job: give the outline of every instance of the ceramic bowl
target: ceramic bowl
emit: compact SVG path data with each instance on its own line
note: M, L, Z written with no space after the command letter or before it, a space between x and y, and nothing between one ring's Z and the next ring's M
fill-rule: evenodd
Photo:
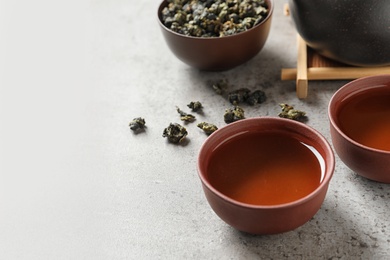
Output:
M212 209L222 220L236 229L245 232L253 234L273 234L280 233L292 230L304 224L312 218L320 208L325 198L328 188L329 183L332 177L335 163L333 151L324 137L312 128L302 123L287 119L272 117L259 117L257 118L251 118L238 121L221 128L209 136L204 143L200 150L198 158L198 174L200 178L205 196ZM312 147L316 150L323 161L322 178L318 185L310 192L304 196L285 203L280 203L264 205L243 202L236 199L217 188L218 182L212 182L213 177L209 167L215 150L228 140L232 140L245 133L253 133L258 134L271 133L288 138L294 138ZM280 165L286 163L284 166L289 167L289 164L283 160L276 160L275 164ZM241 153L243 149L248 149L243 144L234 151ZM238 188L238 182L233 182L232 190ZM235 159L233 153L231 158L227 158L227 162ZM268 149L260 145L257 149L264 149ZM307 158L300 158L300 164ZM284 191L279 192L276 188L276 194L280 194ZM247 175L245 175L244 182L247 181ZM304 179L304 183L308 182L308 179ZM242 161L238 161L237 164L242 163ZM255 185L253 189L258 189Z
M267 17L260 23L254 27L244 32L238 33L234 35L222 37L196 37L186 36L175 32L169 29L162 23L161 12L169 3L165 0L160 5L158 9L158 21L164 38L169 48L178 59L192 67L202 70L211 71L220 71L230 69L246 62L258 54L263 47L268 37L271 25L271 20L274 5L272 0L266 0L269 11Z
M323 0L319 1L297 0L289 0L290 13L298 32L311 48L317 50L320 54L343 63L358 66L381 66L390 65L390 0L384 0L369 1L365 0Z
M359 175L378 182L390 183L390 151L370 147L361 143L350 137L343 128L340 119L340 112L343 104L355 96L364 92L364 95L369 96L371 92L375 90L379 87L390 94L390 75L380 75L357 79L341 87L333 96L330 101L328 111L330 122L330 129L333 146L340 159L351 169ZM361 113L367 113L368 116L374 112L364 106L360 106L356 109ZM370 129L373 125L362 123ZM389 121L389 117L386 116L381 119ZM363 120L362 116L357 116L359 121ZM383 142L388 143L388 140L383 140Z

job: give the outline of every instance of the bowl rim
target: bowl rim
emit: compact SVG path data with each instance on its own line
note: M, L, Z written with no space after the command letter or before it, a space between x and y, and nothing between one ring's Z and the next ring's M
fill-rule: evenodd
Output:
M229 124L217 130L208 137L201 147L199 153L198 152L197 167L198 175L202 182L211 192L229 203L243 208L259 210L272 209L278 209L294 207L309 201L315 197L325 189L329 184L334 172L335 166L335 158L334 153L329 143L323 135L313 128L303 123L294 120L269 116L263 116L259 117L247 118ZM250 123L252 121L258 121L263 123L270 122L281 122L283 127L290 125L290 126L298 128L299 127L305 129L317 137L321 146L323 147L326 154L326 158L323 158L326 166L323 180L321 182L316 189L307 195L299 199L290 202L272 205L258 205L241 202L231 198L214 188L209 182L201 171L202 167L201 166L200 158L208 144L213 141L213 137L219 134L227 131L231 128L237 127L242 124ZM308 135L301 135L305 137ZM240 129L244 131L244 128Z
M377 85L370 88L377 88L380 84L390 86L390 74L381 74L383 75L368 76L356 79L345 84L334 93L329 102L328 107L328 117L331 124L340 135L349 142L358 147L364 150L387 155L390 155L390 151L383 150L367 146L360 143L354 140L347 135L341 130L336 121L334 113L331 112L335 109L333 105L337 102L336 99L340 96L342 97L341 100L344 100L362 91L361 89L355 89L358 91L352 91L356 84L363 83L368 85L370 83ZM344 91L350 90L348 89L353 89L350 93L349 91L347 96L341 96Z
M208 40L217 40L226 39L230 38L249 33L257 28L262 25L271 18L273 13L274 7L274 0L264 0L270 5L268 8L268 13L266 17L258 24L248 30L231 35L220 37L202 37L190 36L178 33L171 30L165 26L161 20L161 15L160 13L162 9L162 7L167 0L162 0L157 9L157 18L158 22L163 29L168 32L181 37L190 39L194 39L203 41Z

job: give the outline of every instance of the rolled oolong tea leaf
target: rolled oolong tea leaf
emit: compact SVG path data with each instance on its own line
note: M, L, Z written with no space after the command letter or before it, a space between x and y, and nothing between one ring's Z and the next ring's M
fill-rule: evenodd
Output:
M136 118L134 118L129 124L130 129L134 131L134 132L139 131L145 128L146 126L145 127L146 122L145 122L144 118L138 117Z
M202 109L203 107L201 103L202 102L196 101L195 102L191 102L187 105L192 111L196 112Z
M172 143L179 143L183 141L186 137L188 134L188 133L185 127L181 126L180 124L174 123L170 123L170 125L166 128L164 129L162 137L167 137L168 141Z
M178 107L177 106L177 111L180 115L180 119L183 121L190 122L192 122L197 118L191 114L189 114L183 111Z
M240 89L232 91L228 94L228 99L231 104L236 105L237 105L244 102L251 106L262 103L266 100L266 97L265 93L261 90L257 90L253 92L252 92L247 88L240 88Z
M231 104L236 105L240 104L241 103L246 101L249 96L250 90L247 88L240 88L240 89L232 91L229 93L228 94L228 99Z
M220 95L222 95L224 91L224 89L226 89L228 85L228 81L226 79L224 80L219 80L218 82L212 83L212 87L214 91L214 92Z
M223 92L219 85L215 84L213 84L212 87L215 92L216 93L220 95L223 93Z
M202 122L197 125L200 129L201 129L208 135L212 134L214 132L219 129L213 124L211 124L206 122Z
M237 0L185 0L168 0L169 4L161 12L162 21L165 26L175 32L186 35L197 37L221 37L243 32L253 27L265 19L268 12L268 7L265 0L247 0L243 1Z
M265 93L261 90L257 90L249 94L245 102L251 106L255 106L254 105L263 103L266 99L266 97Z
M306 118L306 113L303 111L298 110L294 109L294 107L287 104L282 103L278 105L282 108L282 112L280 112L278 116L282 118L286 118L294 120L300 120Z
M227 124L243 119L245 119L244 110L240 107L235 105L233 109L226 109L225 112L224 116L224 120Z

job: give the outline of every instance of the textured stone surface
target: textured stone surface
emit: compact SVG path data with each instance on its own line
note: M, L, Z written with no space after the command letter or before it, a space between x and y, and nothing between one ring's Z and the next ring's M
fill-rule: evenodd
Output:
M295 82L279 80L281 67L295 67L296 53L296 35L291 20L283 15L283 0L276 0L271 34L263 50L249 62L232 70L221 72L202 72L191 68L177 60L166 46L157 23L156 12L159 1L103 1L93 0L88 3L77 22L86 22L85 30L78 39L82 45L85 39L88 77L80 76L86 83L78 85L67 78L68 69L81 65L77 60L70 60L68 66L53 78L53 84L44 82L44 90L38 86L23 99L23 109L15 110L17 103L2 103L5 123L15 122L17 131L3 128L2 143L4 193L0 199L3 203L0 215L0 258L5 259L338 259L390 259L390 186L370 181L357 176L336 157L336 168L324 204L312 220L294 231L270 236L253 236L236 231L218 218L206 202L196 170L197 153L207 136L196 126L196 122L207 121L223 127L223 111L231 106L225 98L214 93L209 82L221 79L229 80L230 89L245 87L264 90L268 98L265 103L252 107L244 106L246 117L265 116L276 116L280 110L278 103L287 103L307 112L309 119L306 123L320 132L330 141L327 113L327 106L332 94L347 81L310 82L308 99L300 100L295 96ZM186 125L189 135L185 145L171 145L162 135L163 129L173 122L180 122L176 106L186 110L188 102L198 100L203 103L204 109L197 121ZM145 117L147 130L135 135L127 125L134 117ZM19 97L12 89L4 87L3 92ZM50 86L60 84L62 90L50 91ZM4 111L6 105L13 110L8 118ZM38 71L32 62L27 70ZM69 36L76 37L67 31Z

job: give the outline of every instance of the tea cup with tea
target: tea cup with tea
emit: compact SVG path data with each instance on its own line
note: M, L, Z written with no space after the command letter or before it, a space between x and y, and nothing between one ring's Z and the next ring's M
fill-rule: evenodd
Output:
M390 183L390 74L366 77L355 80L341 87L333 96L329 104L328 111L330 122L330 129L333 146L340 159L351 169L359 175L372 180L385 183Z
M333 151L324 137L314 129L302 123L293 120L273 117L258 117L238 121L221 128L209 136L201 148L198 158L198 171L205 195L211 207L220 218L238 230L254 234L274 234L292 230L304 224L312 218L320 208L325 198L329 183L332 177L335 163Z

